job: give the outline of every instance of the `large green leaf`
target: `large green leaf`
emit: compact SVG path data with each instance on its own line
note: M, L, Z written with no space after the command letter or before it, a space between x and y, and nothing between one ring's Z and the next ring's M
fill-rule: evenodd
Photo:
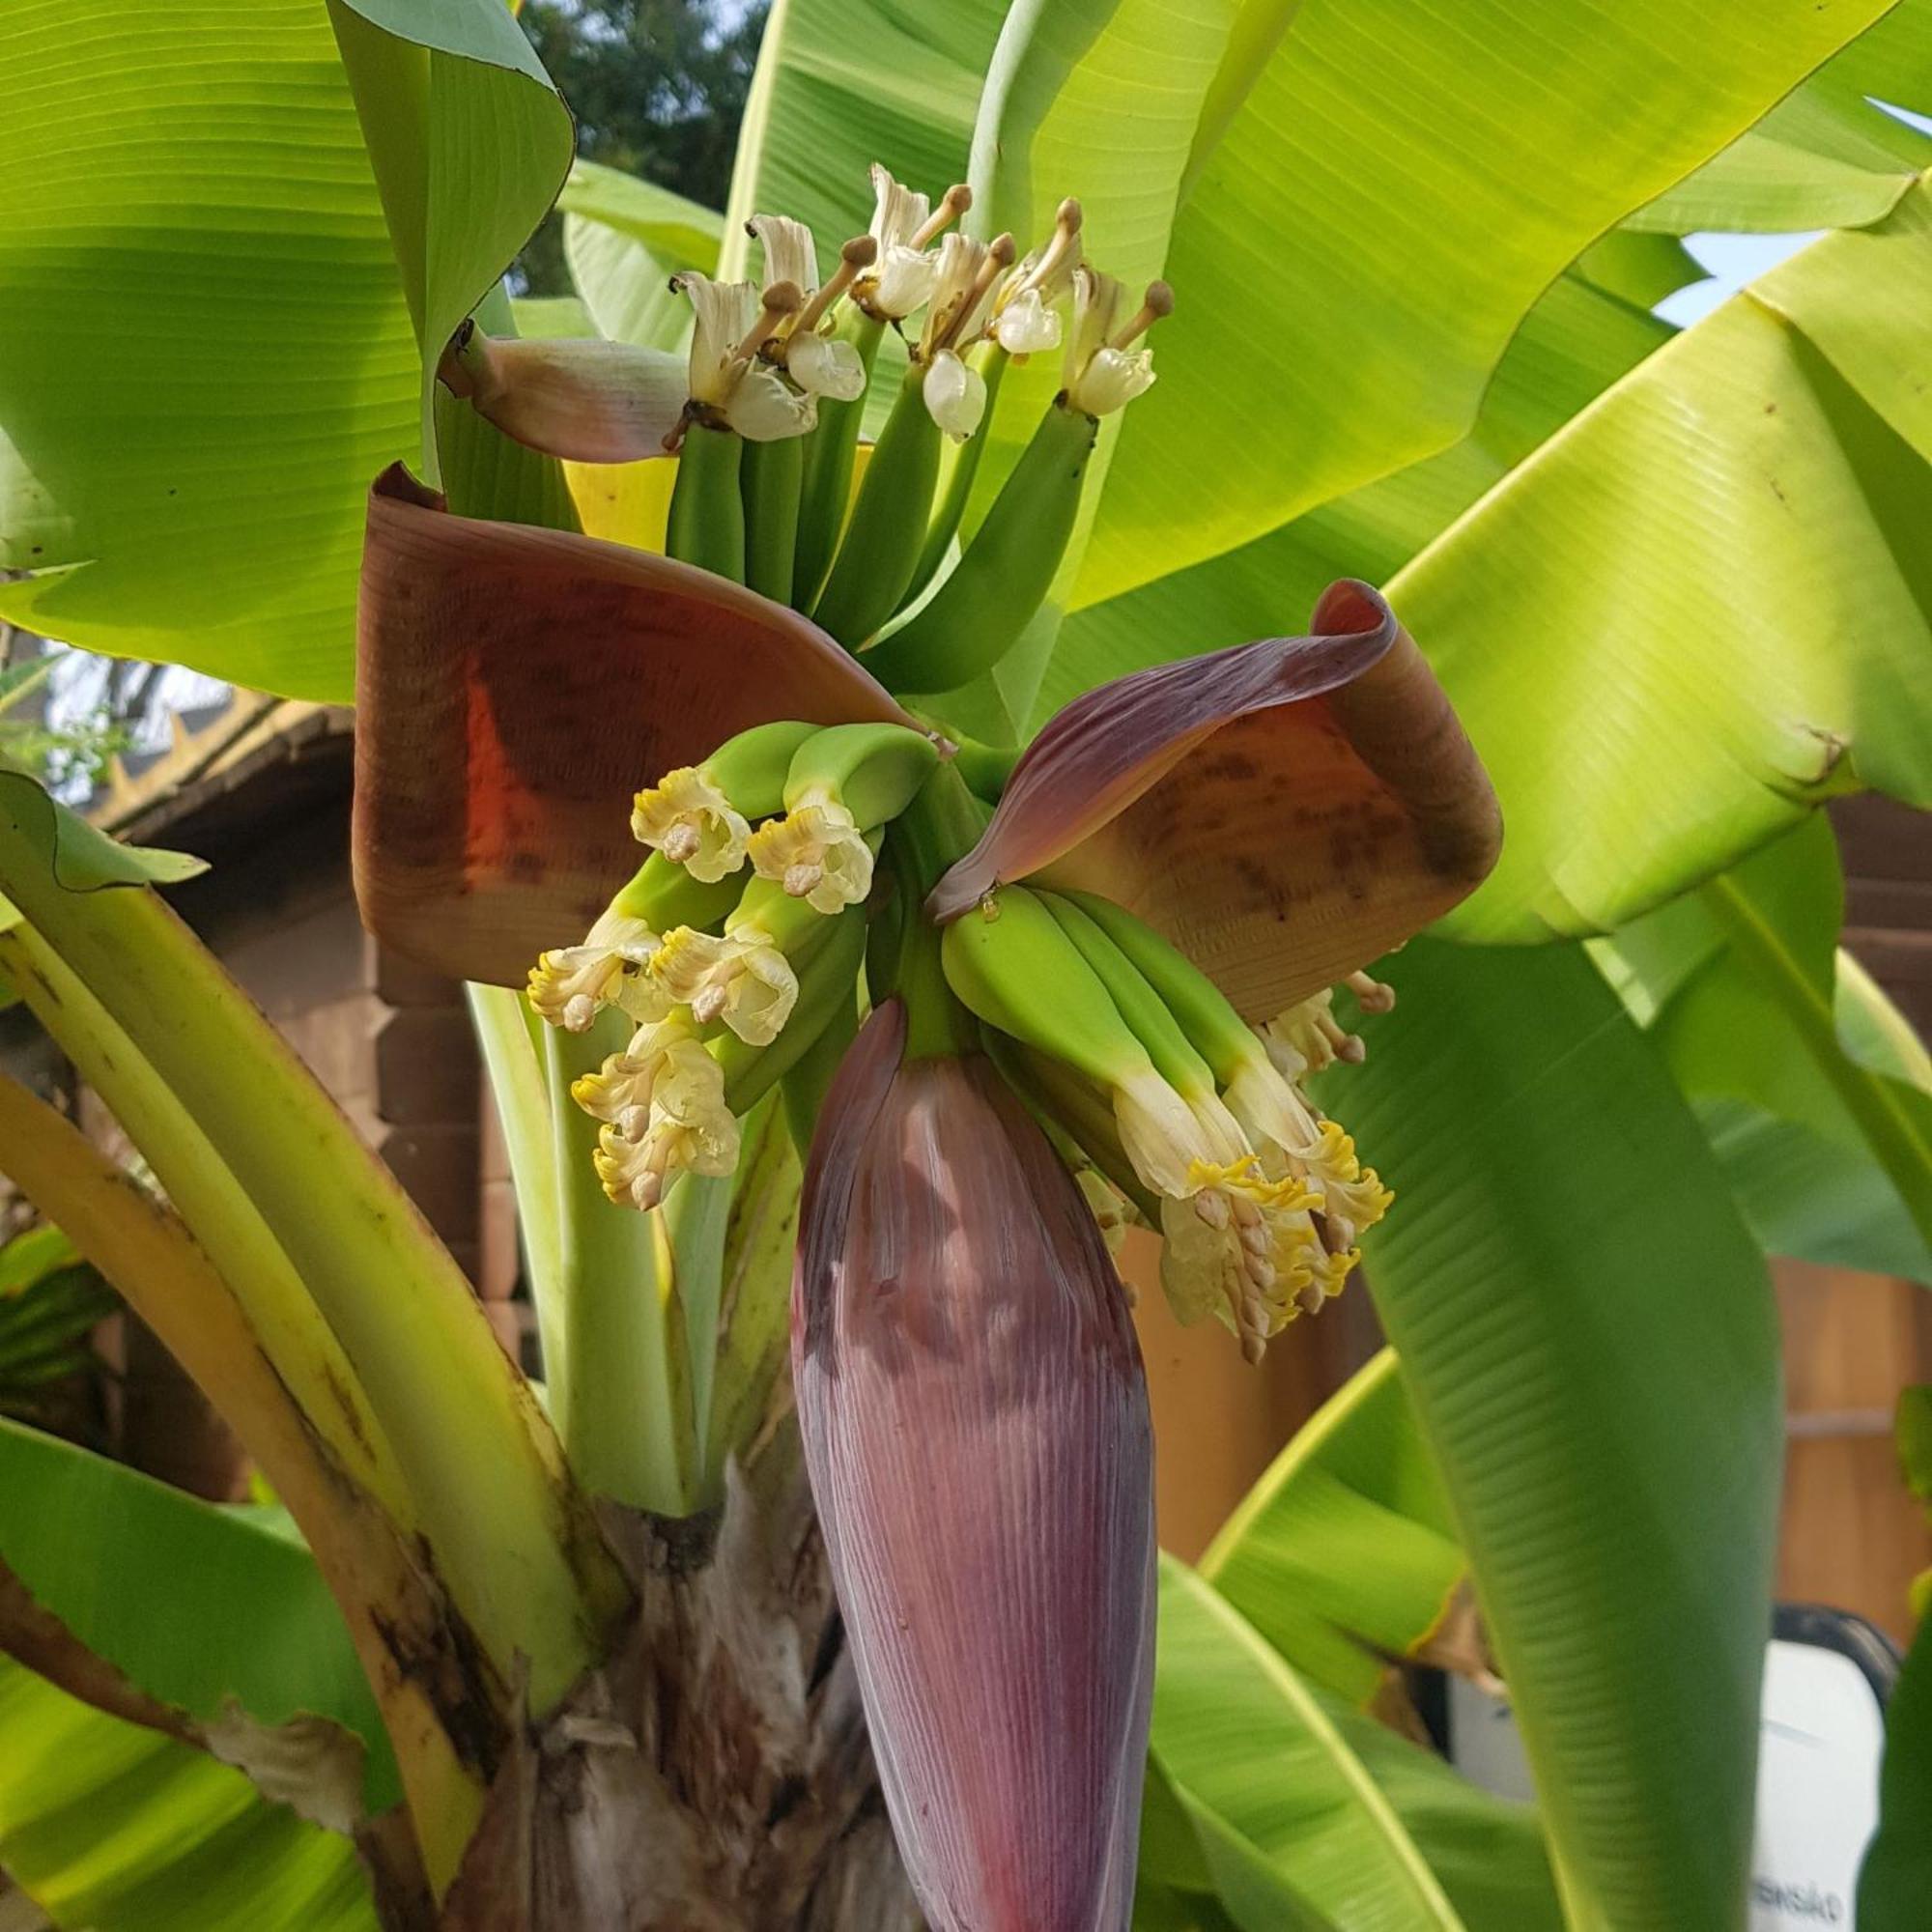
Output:
M1544 445L1396 577L1388 589L1444 681L1496 784L1509 833L1497 871L1445 924L1462 938L1520 940L1610 928L1726 867L1831 793L1861 782L1916 802L1932 802L1932 554L1922 537L1932 520L1932 398L1915 377L1932 288L1932 190L1920 185L1879 227L1828 236L1663 347Z
M570 167L575 133L567 110L509 10L497 0L329 0L329 10L358 107L406 298L418 332L426 375L432 374L448 337L497 282L559 192Z
M1880 1824L1860 1874L1857 1897L1857 1922L1861 1932L1920 1932L1932 1915L1932 1835L1926 1829L1932 1813L1932 1613L1922 1620L1888 1706L1885 1748L1880 1786Z
M354 589L368 479L415 445L416 357L357 125L322 8L312 0L14 0L0 16L0 145L9 160L0 182L0 571L30 574L0 585L0 615L95 649L165 659L291 694L341 701L351 696Z
M499 278L558 193L571 165L574 124L528 43L500 0L327 0L328 12L368 150L421 359L422 469L460 511L570 528L577 522L560 465L510 440L438 386L434 374L451 334L472 311L492 332L509 333L515 322Z
M1452 449L1312 511L1234 552L1073 613L1063 626L1041 698L1049 708L1101 681L1141 667L1299 628L1321 591L1339 575L1384 581L1504 476L1507 471L1610 384L1671 336L1670 327L1578 273L1561 276L1530 313L1499 365L1474 429Z
M1626 219L1631 230L1682 236L1697 230L1777 232L1869 224L1888 214L1932 158L1932 140L1874 103L1879 100L1923 113L1932 112L1932 8L1923 0L1902 0L1748 131L1682 183Z
M1396 0L1250 0L1168 255L1179 305L1156 345L1161 382L1128 412L1075 602L1094 603L1260 535L1288 517L1454 442L1475 418L1488 379L1522 317L1554 276L1603 232L1729 143L1812 69L1886 10L1884 0L1724 0L1689 9L1672 0L1630 0L1608 12L1592 0L1463 0L1427 8ZM1089 159L1097 179L1116 163L1105 149Z
M1579 950L1472 950L1418 940L1382 969L1401 994L1394 1013L1369 1023L1367 1063L1324 1077L1320 1097L1342 1115L1397 1196L1368 1247L1371 1287L1462 1528L1488 1625L1521 1726L1575 1932L1703 1931L1742 1923L1757 1719L1782 1441L1776 1320L1762 1263L1692 1117L1648 1043Z
M1202 1857L1228 1915L1250 1932L1274 1932L1294 1909L1343 1932L1419 1932L1422 1927L1507 1927L1522 1932L1559 1925L1547 1860L1532 1813L1483 1793L1431 1754L1317 1691L1222 1597L1184 1566L1170 1559L1163 1564L1152 1737L1153 1758L1196 1826Z
M565 216L565 253L575 287L602 335L653 348L677 349L690 333L691 310L668 287L669 277L683 268L710 273L717 268L723 224L720 214L657 185L597 163L577 161L557 202Z
M376 1932L377 1920L362 1869L351 1842L264 1799L242 1774L168 1736L96 1711L9 1661L0 1661L0 1864L64 1932Z
M1086 253L1131 287L1159 275L1168 258L1184 173L1240 13L1236 0L1062 0L1058 5L1013 7L994 57L975 130L973 220L983 235L1009 229L1022 246L1050 233L1060 202L1070 192L1082 201ZM1103 419L1076 526L1043 610L994 670L947 701L948 722L989 742L1013 742L1024 734L1063 611L1071 600L1101 507L1122 417ZM1061 384L1062 357L1047 354L1007 371L980 469L969 527L987 507Z
M363 1802L371 1812L385 1808L400 1796L396 1770L376 1706L341 1618L307 1551L273 1516L213 1506L53 1437L0 1419L0 1557L39 1605L60 1619L76 1639L158 1701L207 1723L229 1718L231 1700L256 1723L274 1726L303 1715L331 1719L365 1743Z
M757 212L784 213L810 224L825 250L866 228L873 207L867 170L876 160L913 186L934 192L965 177L977 103L1006 11L1004 0L952 0L946 5L908 8L889 0L775 0L766 25L744 124L725 218L721 262L726 274L740 272L749 253L742 224Z
M1391 1660L1417 1655L1448 1639L1459 1613L1466 1569L1447 1501L1415 1420L1393 1351L1384 1350L1304 1425L1231 1516L1201 1559L1200 1575L1305 1678L1360 1705L1369 1705L1387 1683Z
M1599 955L1693 1103L1759 1240L1772 1252L1932 1282L1932 1069L1900 1014L1836 947L1843 907L1842 881L1832 829L1821 813L1700 889L1599 943Z

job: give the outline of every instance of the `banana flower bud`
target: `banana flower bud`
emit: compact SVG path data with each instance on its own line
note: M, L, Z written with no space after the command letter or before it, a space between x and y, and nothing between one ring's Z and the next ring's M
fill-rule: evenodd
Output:
M1130 1908L1151 1676L1153 1545L1151 1433L1144 1376L1125 1302L1091 1211L1043 1134L984 1059L901 1061L906 1020L896 1000L876 1010L834 1082L808 1169L792 1307L794 1385L808 1463L891 1816L915 1890L934 1932L1124 1932Z

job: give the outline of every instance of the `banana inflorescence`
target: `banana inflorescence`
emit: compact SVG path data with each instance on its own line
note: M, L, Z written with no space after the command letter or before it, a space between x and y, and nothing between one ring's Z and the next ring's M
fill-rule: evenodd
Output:
M598 1168L611 1200L649 1210L681 1175L731 1172L745 1114L779 1082L802 1144L866 1009L897 997L909 1059L983 1051L1042 1125L1108 1229L1134 1219L1159 1230L1167 1292L1184 1316L1218 1309L1256 1356L1266 1337L1338 1290L1389 1196L1301 1090L1302 1075L1359 1051L1321 996L1257 1032L1182 952L1122 906L1090 895L1012 883L941 931L923 910L937 878L977 842L1012 755L900 724L774 721L738 733L697 764L663 772L635 797L631 828L650 853L580 943L545 953L529 976L530 1003L552 1024L582 1031L609 1008L635 1023L631 1041L572 1090L601 1124ZM538 350L465 334L446 358L444 380L511 435L568 455L637 454L658 426L681 457L668 521L668 553L810 615L890 691L943 696L992 672L1049 603L1071 540L1099 424L1153 381L1144 335L1173 305L1159 281L1139 300L1084 263L1080 204L1062 203L1050 238L1022 259L1011 239L956 232L973 200L962 185L931 204L875 169L876 215L821 284L811 236L799 223L758 214L748 227L764 255L758 282L679 276L696 323L681 409L667 412L665 357L552 343ZM1003 477L981 477L980 460L1009 365L1059 349L1062 384ZM859 421L886 329L908 348L882 432L859 472ZM649 378L649 394L610 401L612 386Z

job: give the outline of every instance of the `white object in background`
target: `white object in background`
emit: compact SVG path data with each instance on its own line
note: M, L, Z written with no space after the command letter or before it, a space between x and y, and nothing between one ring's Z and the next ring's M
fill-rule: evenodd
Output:
M1748 1932L1853 1932L1858 1871L1878 1821L1878 1779L1884 1741L1883 1699L1896 1671L1896 1655L1874 1628L1846 1613L1780 1605L1776 1636L1768 1647L1762 1704ZM1520 1734L1508 1704L1458 1676L1445 1680L1445 1728L1450 1759L1472 1781L1500 1797L1530 1802L1535 1792Z
M1853 1926L1858 1869L1878 1822L1878 1775L1883 1747L1883 1711L1877 1692L1860 1664L1840 1651L1809 1643L1776 1640L1769 1646L1763 1697L1749 1932L1805 1932Z

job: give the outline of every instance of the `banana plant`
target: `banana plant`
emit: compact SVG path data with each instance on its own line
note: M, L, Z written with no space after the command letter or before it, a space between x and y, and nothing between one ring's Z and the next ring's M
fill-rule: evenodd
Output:
M302 1829L205 1779L280 1873L251 1922L532 1927L1492 1923L1662 1929L1740 1924L1780 1430L1763 1241L1809 1247L1831 1216L1769 1213L1717 1136L1708 1062L1642 973L1705 984L1629 923L1693 894L1719 931L1674 936L1769 999L1843 1111L1812 1125L1906 1214L1931 1171L1894 1026L1881 1088L1837 1048L1815 926L1752 905L1750 851L1856 781L1925 798L1919 584L1895 538L1932 506L1912 359L1930 255L1918 137L1867 108L1928 72L1917 4L1454 8L974 4L915 16L863 0L788 0L774 13L724 216L570 165L569 116L497 0L66 9L21 0L7 23L14 171L0 257L21 297L0 319L0 613L358 710L355 868L365 920L396 950L467 980L516 1178L545 1374L525 1381L400 1191L156 894L192 862L112 846L17 774L0 774L0 968L147 1155L168 1203L130 1192L28 1094L0 1089L0 1157L234 1420L302 1540L221 1513L177 1517L15 1448L20 1470L152 1524L110 1568L27 1517L0 1537L23 1724L99 1711L98 1751L252 1777ZM1145 1385L1103 1233L1157 1232L1162 1290L1253 1358L1365 1271L1402 1366L1348 1399L1404 1456L1329 1418L1200 1576L1154 1563ZM1541 1805L1503 1816L1389 1727L1406 1655L1498 1671L1520 1711ZM1685 270L1674 235L1727 215L1844 228L1681 337L1644 311ZM192 1533L242 1599L335 1600L341 1632L267 1650L178 1597L162 1642L112 1611L162 1588L144 1554ZM164 1926L165 1876L88 1883L24 1797L0 1819L6 1861L71 1924ZM582 310L518 309L498 277L561 188ZM1293 1763L1310 1781L1269 1806L1261 1768ZM345 1835L372 1876L342 1903Z

